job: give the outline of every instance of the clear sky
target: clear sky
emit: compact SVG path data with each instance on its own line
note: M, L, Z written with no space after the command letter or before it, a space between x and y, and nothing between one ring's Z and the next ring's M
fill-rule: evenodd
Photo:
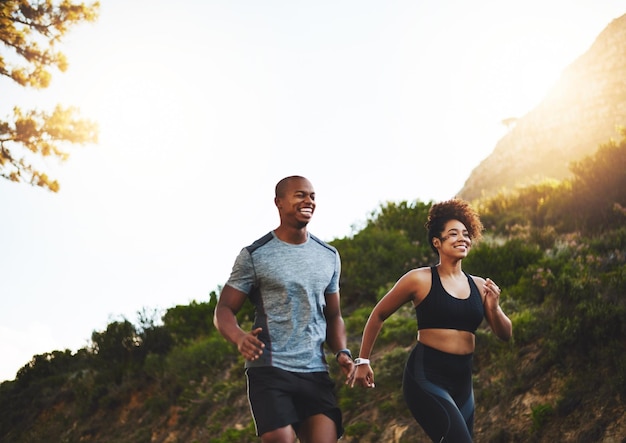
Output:
M480 162L490 154L505 130L502 119L523 116L538 103L566 66L585 52L608 23L626 12L623 0L545 0L509 1L415 0L409 1L319 0L315 1L201 0L101 0L100 20L71 31L60 46L69 59L69 71L55 74L51 87L43 91L28 91L0 78L2 116L13 107L51 109L57 103L79 107L83 116L100 122L100 144L76 149L63 165L47 159L44 165L62 184L58 194L0 180L0 380L11 379L35 354L87 346L93 330L104 330L107 324L124 316L135 323L140 309L162 310L194 300L201 301L226 280L238 251L279 224L273 201L273 187L280 178L294 174L306 175L316 187L318 206L309 230L327 241L352 234L374 210L387 201L440 200L453 197Z

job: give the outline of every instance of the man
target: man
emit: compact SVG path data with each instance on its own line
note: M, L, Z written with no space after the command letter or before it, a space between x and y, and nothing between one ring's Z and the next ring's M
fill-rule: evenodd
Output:
M309 233L307 227L316 207L315 192L311 183L305 177L291 176L283 179L276 184L274 201L280 216L280 226L249 246L242 249L235 262L229 279L221 292L214 316L214 324L225 338L235 344L244 358L248 385L248 397L257 433L263 442L294 443L298 437L301 443L318 443L337 442L343 433L341 412L338 407L324 352L325 341L334 353L343 373L348 377L354 369L351 353L347 348L344 322L340 310L339 281L341 263L337 250ZM244 332L235 318L247 298L255 305L255 321L252 331Z

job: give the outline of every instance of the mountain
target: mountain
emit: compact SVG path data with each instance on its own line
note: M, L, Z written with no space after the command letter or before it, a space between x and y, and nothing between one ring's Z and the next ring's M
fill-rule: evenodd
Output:
M475 168L457 196L469 200L492 195L504 187L510 189L550 179L562 180L570 177L569 164L594 153L600 144L612 138L618 138L616 126L626 126L626 14L611 22L600 34L590 48L563 71L560 78L538 106L514 122L509 132L498 141L492 153Z

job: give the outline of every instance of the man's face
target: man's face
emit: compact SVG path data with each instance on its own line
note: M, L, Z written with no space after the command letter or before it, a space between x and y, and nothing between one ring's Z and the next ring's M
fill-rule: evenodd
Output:
M279 210L281 216L281 220L293 226L301 228L307 225L311 219L315 209L315 192L311 183L306 179L299 178L290 180L283 196L276 199L276 204Z

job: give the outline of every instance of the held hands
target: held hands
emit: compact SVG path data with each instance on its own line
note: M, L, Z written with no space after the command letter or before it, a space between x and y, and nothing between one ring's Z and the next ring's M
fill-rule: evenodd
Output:
M262 341L256 337L262 332L262 328L257 328L246 334L241 336L240 340L238 341L237 346L238 350L243 357L247 360L253 361L259 358L263 352L265 345Z
M354 365L354 370L349 376L346 382L352 388L354 387L355 383L359 386L367 388L375 388L374 377L374 373L369 363L364 364Z

